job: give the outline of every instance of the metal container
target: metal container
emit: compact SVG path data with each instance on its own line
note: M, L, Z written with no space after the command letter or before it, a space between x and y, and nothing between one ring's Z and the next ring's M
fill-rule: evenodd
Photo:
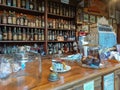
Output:
M33 88L39 81L40 83L41 73L41 58L39 54L33 53L22 52L20 53L16 53L12 55L0 55L0 90L27 90Z

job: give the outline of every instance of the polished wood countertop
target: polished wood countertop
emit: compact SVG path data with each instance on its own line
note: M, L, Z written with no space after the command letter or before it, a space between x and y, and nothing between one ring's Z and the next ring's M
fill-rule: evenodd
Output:
M102 76L103 75L114 71L120 68L120 63L114 62L112 61L114 60L111 60L108 62L106 67L101 69L94 69L82 67L76 63L72 63L70 64L71 68L71 70L67 72L63 73L59 73L60 79L60 80L53 82L49 81L48 78L49 75L51 71L50 72L51 63L51 59L43 59L42 62L42 76L40 82L37 84L38 85L31 90L65 90L65 87L75 86L74 85L79 83L83 81L86 81L90 79L94 78L98 76Z

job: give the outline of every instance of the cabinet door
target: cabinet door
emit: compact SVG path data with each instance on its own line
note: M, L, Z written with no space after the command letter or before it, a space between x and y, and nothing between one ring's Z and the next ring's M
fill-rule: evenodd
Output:
M115 90L120 90L120 69L118 70L116 70L115 73Z
M84 86L85 84L86 83L93 81L94 81L94 90L102 90L102 80L101 76L91 79L89 79L86 81L86 80L79 83L80 84L75 84L75 85L68 89L66 90L85 90Z

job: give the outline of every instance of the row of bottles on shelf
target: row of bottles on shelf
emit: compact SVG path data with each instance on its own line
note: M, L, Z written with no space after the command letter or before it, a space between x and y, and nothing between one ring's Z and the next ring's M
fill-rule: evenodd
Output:
M67 29L71 30L71 29L75 30L75 22L71 20L57 19L48 18L48 28L62 29Z
M12 6L16 7L23 8L30 10L36 10L42 12L44 12L45 8L44 1L42 0L0 0L0 4L7 5L8 6Z
M44 45L42 44L39 45L35 43L34 45L21 45L23 46L13 45L14 46L10 45L12 46L5 44L2 46L0 46L0 54L11 54L9 55L16 53L23 51L21 52L27 52L25 51L30 52L39 53L43 56L47 54L46 53L44 49Z
M3 26L5 27L1 27L0 30L0 40L3 41L7 41L5 40L12 41L10 40L17 41L34 41L32 40L37 41L43 41L44 39L44 32L45 34L44 30L38 29L34 28L36 29L30 28L32 29L28 28L23 28L9 27Z
M32 17L31 15L30 19L26 14L20 13L21 14L16 14L14 10L14 12L8 11L10 12L6 12L5 9L2 15L0 15L0 23L5 24L21 25L24 26L37 27L44 27L44 16L36 16Z
M51 40L56 41L54 40L59 41L74 41L75 39L75 31L71 31L59 30L49 30L48 33L48 40L53 41Z
M59 54L62 53L66 53L73 52L73 43L72 42L70 43L48 43L48 53L49 55L59 53Z
M67 4L62 4L55 2L48 2L48 13L51 13L56 14L61 16L74 17L75 17L75 7L66 5Z

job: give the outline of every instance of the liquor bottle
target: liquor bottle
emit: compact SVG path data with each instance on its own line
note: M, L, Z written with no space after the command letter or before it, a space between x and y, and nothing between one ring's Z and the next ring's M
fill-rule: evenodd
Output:
M5 5L6 5L6 0L2 0L2 4Z
M18 38L17 36L18 40L20 40L21 42L22 38L21 28L19 28L18 31Z
M35 29L34 36L34 40L37 41L38 39L38 33L36 27Z
M2 31L0 27L0 42L2 40L3 36L2 35Z
M24 20L22 12L20 15L20 25L24 25Z
M40 28L38 31L38 40L41 41L42 40L42 36Z
M2 22L3 24L7 24L7 14L5 10L3 12L2 18Z
M13 12L9 11L9 14L7 18L8 21L7 22L8 24L12 24L12 13Z
M21 0L21 8L26 8L26 0Z
M16 26L16 21L17 21L15 12L14 10L12 20L12 24L15 24Z
M13 40L16 41L17 39L17 34L16 27L14 27L13 35L11 36L13 36Z
M33 41L34 39L34 33L32 28L31 31L30 40Z
M43 15L41 21L41 25L44 29L45 24L44 23L44 16Z
M22 40L25 41L26 39L26 30L27 29L23 28L22 36Z
M12 0L12 6L17 7L17 0Z
M8 40L12 40L12 34L11 27L9 27L8 34Z
M34 10L34 4L33 0L29 0L29 8L30 10Z
M28 26L28 22L27 15L24 15L23 18L24 22L23 20L23 25Z
M37 16L35 19L35 27L39 27L39 18Z
M2 0L0 0L0 4L2 4Z
M7 0L7 4L8 6L12 6L11 3L12 5L12 1L11 0Z
M52 40L52 31L49 31L49 40Z
M30 7L29 0L26 0L26 9L30 9L28 8Z
M41 33L42 36L40 37L42 37L41 40L44 40L44 30L42 30Z
M30 39L30 32L28 27L27 29L27 33L26 40L29 41Z
M56 32L52 31L52 40L55 40L55 33Z
M4 26L3 33L3 40L7 40L8 39L7 35L8 37L7 33L6 26Z
M44 6L45 8L44 1L42 1L42 6L41 11L44 12L45 11Z

